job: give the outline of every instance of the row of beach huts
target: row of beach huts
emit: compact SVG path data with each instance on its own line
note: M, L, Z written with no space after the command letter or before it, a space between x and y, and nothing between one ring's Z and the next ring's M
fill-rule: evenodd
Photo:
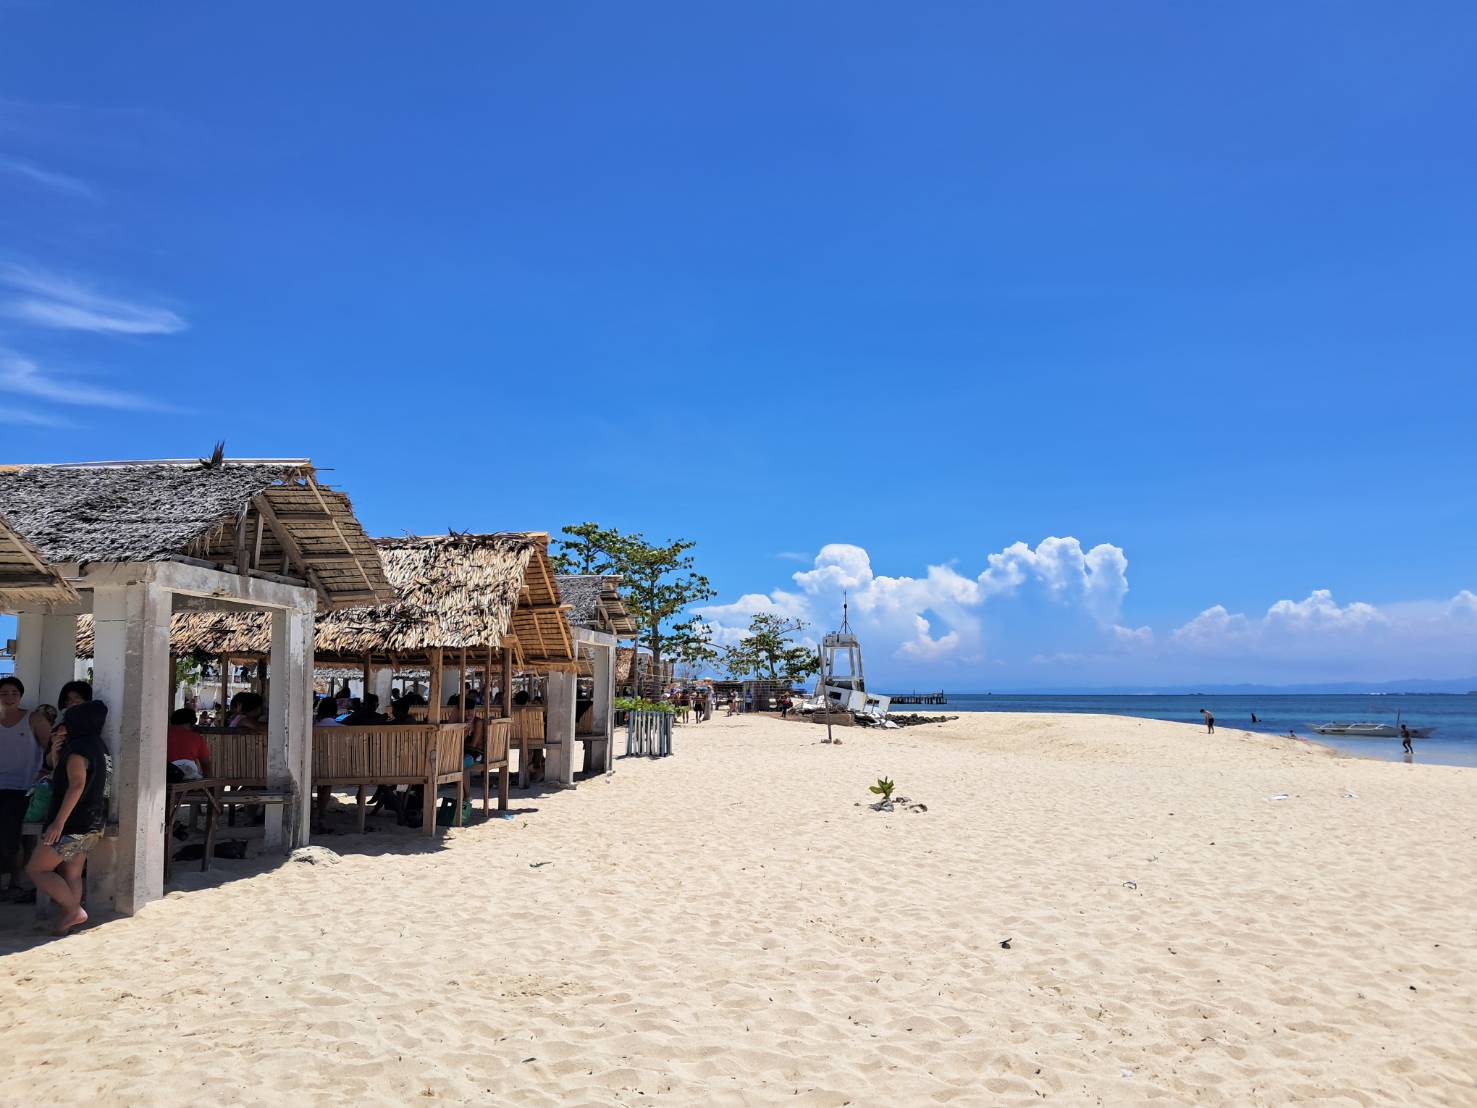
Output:
M213 459L0 466L0 612L17 616L12 663L34 707L88 667L95 697L109 706L103 738L114 758L110 826L87 866L88 911L132 913L163 894L174 819L182 804L205 809L212 828L222 800L249 800L264 816L262 848L286 852L309 843L316 801L336 792L357 798L359 827L376 790L420 788L426 806L421 826L435 834L438 797L453 797L457 822L507 809L512 766L523 776L541 761L546 788L613 770L613 697L640 682L635 626L615 576L559 576L550 558L548 533L533 531L371 538L357 519L348 494L322 482L309 459ZM251 672L266 703L261 727L208 729L211 771L205 782L168 780L165 743L182 657L222 681L216 699L225 702L231 673ZM426 693L410 726L314 726L314 691L326 674L348 674L387 705L391 690L415 685Z

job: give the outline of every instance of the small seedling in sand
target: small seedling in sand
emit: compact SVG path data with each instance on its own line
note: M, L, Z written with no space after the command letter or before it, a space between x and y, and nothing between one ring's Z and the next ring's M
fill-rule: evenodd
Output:
M892 794L895 788L895 784L891 779L885 778L879 778L876 784L869 787L869 791L874 794L881 796L884 803L890 802Z

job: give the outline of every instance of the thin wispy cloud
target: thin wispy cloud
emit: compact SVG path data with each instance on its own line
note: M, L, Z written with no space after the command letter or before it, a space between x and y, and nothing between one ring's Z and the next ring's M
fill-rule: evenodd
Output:
M87 183L77 178L47 169L28 161L0 154L0 172L21 179L50 190L80 197L93 198L96 194Z
M70 422L59 417L11 407L0 407L0 425L47 428L57 428L73 426Z
M38 327L122 335L172 334L185 330L188 324L181 316L170 310L99 293L75 281L21 266L0 266L0 284L17 293L0 305L0 311L12 319Z
M165 411L166 407L148 398L124 391L100 387L91 381L63 377L45 370L34 361L13 351L0 349L0 396L7 396L12 402L6 411L15 417L11 422L42 426L56 425L57 417L16 406L14 400L23 398L70 406L102 408L124 411Z

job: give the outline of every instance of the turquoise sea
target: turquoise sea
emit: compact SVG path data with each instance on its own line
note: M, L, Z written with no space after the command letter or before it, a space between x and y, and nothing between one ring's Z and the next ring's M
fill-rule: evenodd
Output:
M1109 714L1201 724L1200 708L1210 708L1219 726L1286 736L1292 733L1356 755L1394 761L1404 760L1400 739L1350 739L1315 734L1308 725L1333 721L1396 722L1397 716L1413 727L1434 727L1431 737L1414 741L1414 762L1477 767L1477 695L1403 694L1363 695L1267 694L1127 695L1080 695L947 693L948 703L943 707L899 705L893 711L930 714L963 711L1036 712Z

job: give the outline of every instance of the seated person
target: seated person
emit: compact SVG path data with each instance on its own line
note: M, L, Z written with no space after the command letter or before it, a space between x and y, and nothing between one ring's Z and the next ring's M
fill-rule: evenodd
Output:
M324 697L319 701L314 722L314 727L342 726L337 716L338 708L337 701L329 697Z
M265 702L260 694L252 692L239 692L232 699L232 709L228 719L228 726L232 729L251 732L259 732L267 730L263 717L265 710Z
M171 713L167 736L167 750L168 776L170 781L209 777L211 772L209 747L203 735L196 729L197 715L191 708L180 708ZM178 762L186 762L186 766L178 766ZM193 774L189 766L195 767Z
M354 709L343 721L344 726L366 726L383 725L389 723L389 718L378 711L379 699L376 693L366 693L359 706Z
M412 702L411 697L407 696L395 701L392 706L393 717L389 722L399 725L409 725L417 723L411 716Z

